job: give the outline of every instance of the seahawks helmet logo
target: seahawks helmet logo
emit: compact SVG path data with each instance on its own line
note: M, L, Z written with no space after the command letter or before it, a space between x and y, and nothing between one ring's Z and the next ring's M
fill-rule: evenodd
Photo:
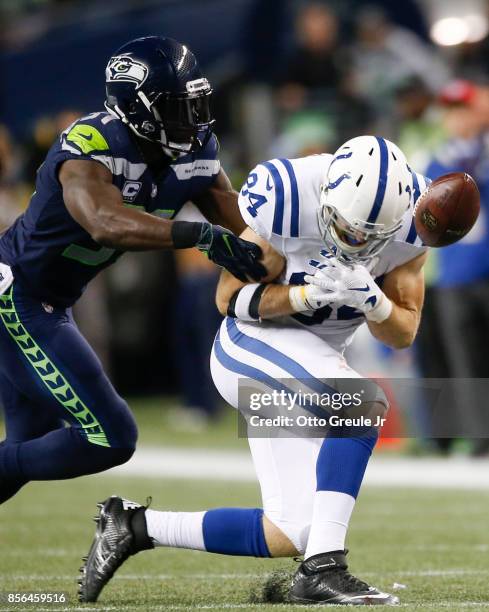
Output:
M148 67L141 62L135 60L128 56L115 56L110 59L106 69L106 82L125 82L134 83L137 90L144 82L148 75Z

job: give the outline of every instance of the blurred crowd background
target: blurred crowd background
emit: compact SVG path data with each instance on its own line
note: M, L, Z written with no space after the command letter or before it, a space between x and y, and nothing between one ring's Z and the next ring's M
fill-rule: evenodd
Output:
M148 34L169 35L188 45L197 54L214 89L213 106L223 165L238 191L251 166L270 157L297 157L320 152L333 152L346 138L374 132L396 141L415 169L433 178L450 171L468 171L478 180L483 210L475 228L460 244L431 253L427 270L427 296L422 326L414 349L392 352L373 342L368 333L360 334L350 351L354 366L364 373L396 377L489 378L489 362L485 348L489 334L489 237L486 219L489 203L489 2L485 0L405 0L401 2L345 0L82 0L0 0L0 232L28 205L36 170L57 135L79 116L103 109L105 63L112 52L129 39ZM220 404L209 377L208 356L219 318L212 299L218 273L198 252L185 251L178 253L127 254L91 285L75 311L79 325L99 354L123 394L169 394L188 409L188 423L205 425L219 413ZM452 410L462 418L481 419L484 408L479 399L454 396ZM410 432L421 438L433 438L418 402L409 419ZM429 443L436 450L448 453L454 442L447 437ZM471 441L470 452L480 455L488 452L487 439Z

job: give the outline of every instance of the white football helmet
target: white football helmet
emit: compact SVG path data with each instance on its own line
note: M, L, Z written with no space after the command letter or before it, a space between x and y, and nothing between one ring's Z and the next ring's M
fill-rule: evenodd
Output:
M320 230L327 247L341 261L348 263L366 261L378 254L401 227L403 215L410 206L413 189L413 181L411 171L403 153L394 143L380 137L370 136L361 136L349 140L336 151L329 167L324 185L322 184L318 217Z

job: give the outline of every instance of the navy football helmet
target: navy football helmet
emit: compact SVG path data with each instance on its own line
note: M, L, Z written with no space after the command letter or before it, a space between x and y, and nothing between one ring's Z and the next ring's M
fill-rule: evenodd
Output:
M213 120L210 109L210 99L212 91L208 81L202 74L194 54L184 45L170 38L151 36L133 40L123 46L110 58L106 70L106 109L128 125L139 137L161 144L167 154L195 152L206 143L212 132Z

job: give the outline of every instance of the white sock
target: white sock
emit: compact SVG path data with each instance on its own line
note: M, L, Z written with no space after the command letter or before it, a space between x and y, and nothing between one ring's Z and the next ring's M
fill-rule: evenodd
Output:
M356 500L350 495L343 493L331 491L317 491L314 498L313 513L311 526L304 558L306 559L318 554L339 550L344 550L345 546L345 540L349 522Z
M205 512L162 512L147 509L145 513L148 534L153 540L156 546L162 546L200 550L205 550L203 532L203 519Z

